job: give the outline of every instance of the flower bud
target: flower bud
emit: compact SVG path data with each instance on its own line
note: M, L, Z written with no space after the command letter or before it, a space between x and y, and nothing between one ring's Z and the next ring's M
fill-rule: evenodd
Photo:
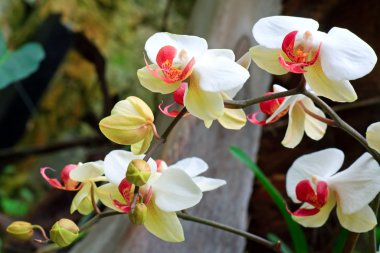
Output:
M53 226L50 231L50 239L60 247L64 247L69 245L75 241L79 235L79 229L77 225L72 221L68 219L60 219L60 220L56 222Z
M146 219L147 213L147 208L145 204L143 203L137 203L132 213L129 214L129 218L132 224L140 225L144 223Z
M16 239L25 241L30 240L33 236L34 235L33 226L31 223L23 221L15 221L8 226L6 230L8 234L15 238Z
M135 159L130 162L126 173L126 180L131 183L135 184L137 186L141 186L145 184L148 180L150 176L151 172L150 168L147 162L141 159Z

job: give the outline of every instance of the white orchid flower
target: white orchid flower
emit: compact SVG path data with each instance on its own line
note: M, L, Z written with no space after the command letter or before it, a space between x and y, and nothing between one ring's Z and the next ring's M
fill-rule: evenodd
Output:
M367 141L369 146L374 149L378 152L380 152L380 122L379 122L371 124L367 129L366 136Z
M202 191L188 174L184 170L173 168L169 168L162 172L156 173L156 164L154 160L150 158L148 162L151 172L151 176L145 185L140 187L139 193L147 207L147 213L146 218L143 224L151 233L163 240L171 242L179 242L184 240L184 236L181 224L175 212L192 207L198 203L202 197ZM117 186L128 185L121 191L125 198L124 207L121 211L129 211L132 204L130 195L133 191L132 190L131 184L125 183L125 177L128 166L131 161L137 159L143 159L144 155L137 156L128 151L116 150L109 153L105 158L104 166L105 174L109 181ZM121 206L119 202L117 205Z
M152 64L138 70L137 74L140 81L143 86L153 92L158 92L164 94L172 93L179 89L182 81L189 79L183 100L183 104L191 114L203 120L214 120L220 118L224 113L223 93L227 94L231 98L235 96L249 76L249 72L243 67L235 62L235 55L231 50L223 49L209 49L205 39L195 36L179 35L167 33L156 33L148 39L145 45L145 49L148 57Z
M256 119L258 112L254 113L247 117L249 121L254 124L264 125L276 122L276 121L287 114L289 115L289 120L288 125L284 139L282 141L282 145L289 148L293 148L299 144L302 139L305 131L307 136L314 140L320 140L324 135L328 124L322 121L325 119L325 114L318 108L314 104L311 99L303 95L295 95L293 96L289 96L285 98L280 98L267 101L260 103L260 108L261 112L270 116L269 118L264 121L260 121ZM288 90L279 85L273 85L273 91L265 94L269 94L281 92Z
M250 49L251 55L256 64L263 69L273 74L280 75L290 72L303 74L307 82L317 94L338 102L350 102L357 99L356 93L349 81L359 78L369 73L373 68L377 60L375 52L369 45L347 29L333 27L327 34L318 30L319 25L317 21L308 18L304 18L284 16L273 16L260 19L254 26L252 31L254 37L259 45Z
M294 212L291 212L293 219L305 227L320 227L326 222L332 209L337 205L337 217L343 227L353 232L359 233L366 232L374 228L377 223L376 216L368 204L373 200L380 190L380 166L372 157L369 153L365 153L348 168L338 173L338 171L343 163L344 157L343 152L337 149L332 148L302 156L296 160L288 171L286 178L286 190L289 197L296 203L302 203L301 207Z
M93 195L95 199L95 203L99 200L104 204L109 207L113 207L112 202L109 198L119 199L121 198L120 194L117 188L113 184L107 183L97 188L96 182L102 182L107 181L107 177L103 176L104 172L103 167L103 161L97 161L95 162L81 163L74 169L70 173L70 178L82 184L81 188L74 198L71 205L70 212L72 213L78 210L79 213L86 215L93 211L92 196ZM92 195L92 191L94 192Z

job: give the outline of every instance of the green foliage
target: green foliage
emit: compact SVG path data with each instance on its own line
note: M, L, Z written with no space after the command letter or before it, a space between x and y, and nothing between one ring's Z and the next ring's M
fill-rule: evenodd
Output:
M295 222L293 220L290 214L286 211L285 200L281 195L281 194L273 185L261 170L252 160L249 155L242 150L236 147L230 147L230 151L234 157L241 161L244 164L254 173L255 177L263 186L277 206L280 212L285 219L290 233L291 235L295 251L295 252L299 253L303 253L308 252L308 247L307 243L306 238L300 226Z
M43 59L45 55L43 48L39 44L35 43L28 43L23 46L15 51L11 51L7 49L2 33L0 33L0 89L6 87L12 83L16 81L20 80L28 76L37 70L40 63Z
M281 249L283 253L292 253L292 251L289 247L289 246L284 243L283 240L280 239L277 235L272 233L268 233L267 238L271 241L276 242L281 241Z
M332 253L338 253L343 252L343 249L345 245L347 238L349 234L349 231L343 228L342 227L338 235L332 251Z

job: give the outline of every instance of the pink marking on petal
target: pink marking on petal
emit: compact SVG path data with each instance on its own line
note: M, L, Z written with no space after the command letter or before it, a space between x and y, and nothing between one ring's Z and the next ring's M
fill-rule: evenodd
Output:
M273 100L264 101L259 104L260 108L260 109L264 114L271 115L276 111L285 99L284 97L280 97L282 98L272 99ZM264 93L264 97L265 96L273 94L275 92L268 92Z
M154 76L169 84L175 83L177 81L170 80L172 79L165 77L167 76L163 76L158 73L158 69L152 69L149 65L146 59L145 54L144 56L144 60L146 64L146 66L149 72L151 72L153 75Z
M114 206L121 210L121 211L125 213L129 213L131 210L131 206L126 204L124 204L116 200L113 200L113 202Z
M307 71L302 68L309 65L305 63L300 63L286 62L282 55L279 56L279 61L281 65L282 66L287 70L290 72L297 74L301 74L306 72Z
M162 172L162 167L164 163L164 161L160 159L158 159L156 160L157 172Z
M295 192L296 190L296 196L298 200L302 202L306 202L312 205L315 203L316 199L316 195L309 180L305 179L305 180L300 181L296 186Z
M171 117L176 117L180 112L177 110L175 110L169 111L170 107L171 107L176 104L175 103L175 102L172 103L168 105L163 108L161 107L163 103L164 102L161 102L158 107L161 112L165 115Z
M328 200L329 194L329 190L327 182L321 181L320 180L317 184L316 190L317 194L317 199L320 206L324 206Z
M133 184L129 182L124 178L121 182L118 187L119 192L120 192L127 204L130 204L133 198L133 194L131 194L131 189L132 191Z
M186 90L187 87L187 83L183 82L182 82L179 88L175 91L174 91L173 95L174 101L178 104L182 106L184 105L184 97Z
M316 214L320 212L320 209L316 208L309 209L305 208L301 208L293 212L289 212L293 215L296 216L304 217L307 216L311 216Z
M177 51L177 50L175 47L168 45L163 47L158 51L156 58L157 65L162 69L164 68L163 64L168 64L171 66L176 55Z
M40 169L40 173L45 180L52 186L55 188L63 190L67 189L59 182L59 180L50 178L47 176L45 171L48 170L50 170L55 171L55 170L49 167L44 167Z
M195 63L195 58L193 57L187 64L178 78L180 80L184 80L192 73L193 67Z
M148 193L146 194L144 200L144 204L148 204L149 203L151 199L153 194L152 187L149 187Z
M80 183L71 179L70 176L70 172L78 167L78 165L70 164L64 167L61 172L61 178L65 186L66 190L72 191L76 191L80 189L81 187Z
M293 31L289 33L285 36L285 37L282 44L282 49L283 51L288 57L291 61L295 61L294 50L294 44L296 36L298 32L299 31Z
M247 115L247 120L252 123L258 125L266 125L271 123L272 122L267 123L265 120L261 121L257 120L257 118L256 117L259 112L254 112L256 113L253 113L249 115Z

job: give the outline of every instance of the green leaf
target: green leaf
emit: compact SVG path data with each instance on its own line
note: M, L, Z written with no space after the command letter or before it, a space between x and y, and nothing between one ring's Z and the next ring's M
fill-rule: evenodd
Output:
M23 201L15 199L11 199L6 197L2 197L0 202L1 208L5 214L13 216L23 216L27 214L28 210L28 204Z
M4 40L2 35L0 32L0 89L4 88L14 82L25 78L37 70L41 61L42 61L45 56L44 50L41 45L37 43L28 43L23 46L15 51L10 51L6 48Z
M280 193L272 184L256 164L252 160L249 155L242 150L237 147L230 147L230 151L233 156L239 160L249 168L254 173L257 180L259 180L274 202L277 206L280 212L285 219L290 233L292 238L293 243L296 253L303 253L308 252L308 248L306 238L300 226L295 222L293 220L290 214L286 211L285 201Z
M332 251L332 253L338 253L343 252L344 247L348 236L349 235L349 231L343 228L342 227L338 235Z
M285 244L281 238L279 238L276 234L270 233L268 233L267 237L270 241L275 242L281 241L281 249L283 253L292 253L292 251L289 247L289 246Z

